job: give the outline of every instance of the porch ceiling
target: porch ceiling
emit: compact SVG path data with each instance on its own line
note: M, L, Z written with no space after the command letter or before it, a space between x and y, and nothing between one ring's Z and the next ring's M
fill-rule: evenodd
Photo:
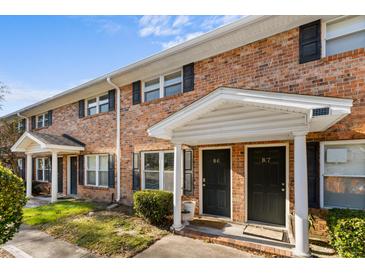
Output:
M46 134L31 132L25 132L12 147L11 150L14 152L22 152L31 154L38 153L54 152L71 153L79 152L84 150L84 145L71 137L54 135Z
M343 118L351 112L352 100L315 96L309 96L227 88L220 88L148 129L149 136L169 140L175 143L182 143L190 145L239 142L246 141L281 140L292 138L292 133L301 131L310 132L323 131ZM325 114L317 116L312 115L314 109L324 109Z

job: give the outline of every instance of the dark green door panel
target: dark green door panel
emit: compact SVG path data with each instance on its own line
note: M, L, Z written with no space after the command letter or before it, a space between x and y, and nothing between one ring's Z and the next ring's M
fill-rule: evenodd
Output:
M248 148L248 220L261 222L270 224L285 225L285 210L286 188L286 180L285 147L262 147L258 148Z

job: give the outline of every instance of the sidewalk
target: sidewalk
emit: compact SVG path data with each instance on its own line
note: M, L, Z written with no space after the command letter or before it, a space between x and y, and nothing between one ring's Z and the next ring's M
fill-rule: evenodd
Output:
M35 229L25 226L21 226L20 230L11 241L0 247L10 253L16 258L86 258L95 257L86 250L61 240L53 238L53 237L39 230Z

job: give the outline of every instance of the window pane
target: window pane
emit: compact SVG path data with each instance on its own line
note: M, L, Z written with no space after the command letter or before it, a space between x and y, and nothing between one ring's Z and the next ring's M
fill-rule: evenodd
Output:
M177 83L179 84L172 85L164 88L164 94L165 96L169 96L180 93L182 91L181 84L182 83Z
M365 178L337 177L325 177L324 182L324 207L340 207L344 208L365 209Z
M44 180L43 175L43 170L37 170L37 180L42 181Z
M44 117L45 116L42 115L38 116L37 128L38 127L39 128L43 127L43 119Z
M96 170L96 156L87 156L87 169L90 170Z
M145 189L159 189L159 172L145 172Z
M41 159L37 159L37 168L39 169L43 169L43 159L39 158Z
M172 172L164 172L163 180L164 180L163 184L163 188L165 191L169 191L173 192L173 179L174 173Z
M174 153L164 153L164 171L173 171L174 169Z
M166 75L164 78L164 86L166 87L171 85L175 85L176 84L181 83L181 73L180 71L169 75Z
M184 169L187 170L192 170L192 151L185 151L184 164Z
M96 98L89 100L88 101L87 107L88 109L88 115L91 115L96 114L97 110L97 105Z
M44 180L48 182L52 181L51 180L51 170L50 169L46 169L45 172L45 176Z
M100 156L99 159L99 170L106 171L108 171L108 156Z
M49 119L48 114L45 114L43 120L44 118L44 126L48 126L49 125L48 121L49 123L48 117Z
M145 167L144 168L145 170L154 171L159 171L159 153L146 153L145 155L145 159L144 163Z
M154 90L149 92L145 92L145 102L147 102L151 101L155 99L157 99L161 96L159 96L160 92L158 88L157 90Z
M108 171L100 171L99 174L99 186L108 186Z
M94 171L87 171L87 184L90 185L96 185L96 172Z
M109 99L108 95L104 95L99 98L99 112L108 112L109 110Z
M155 78L157 79L154 79L150 81L145 82L145 89L146 93L148 91L155 90L160 88L160 82L159 78Z
M354 33L344 36L330 40L326 42L326 55L328 56L347 51L365 47L365 31L361 31L361 32Z
M353 145L333 145L325 147L325 175L337 175L339 176L344 175L352 176L350 175L365 175L365 144L355 144Z
M50 158L45 158L44 161L45 165L45 169L51 169L51 165Z

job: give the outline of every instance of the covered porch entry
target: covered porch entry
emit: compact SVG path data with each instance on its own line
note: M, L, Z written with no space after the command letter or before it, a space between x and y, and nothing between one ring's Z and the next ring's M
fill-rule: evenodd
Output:
M295 240L295 254L299 256L307 256L309 251L308 244L308 205L306 143L306 135L310 132L324 131L350 113L352 104L352 100L313 96L309 96L227 88L220 88L188 106L148 129L149 136L169 140L175 145L174 188L174 230L182 230L181 215L182 178L183 171L182 146L188 146L199 150L199 181L194 184L199 186L199 214L215 215L235 221L240 220L280 226L286 228L289 217L289 153L291 148L293 156L294 186Z
M67 193L72 194L76 194L77 186L77 155L84 150L84 144L68 135L64 135L60 136L35 132L25 132L18 140L11 149L14 152L26 153L26 163L25 167L26 171L26 194L28 198L32 197L32 187L33 181L50 182L51 188L51 202L57 201L58 194L63 192L64 182L67 182ZM66 175L67 180L64 180L64 175ZM68 159L65 161L62 159Z

